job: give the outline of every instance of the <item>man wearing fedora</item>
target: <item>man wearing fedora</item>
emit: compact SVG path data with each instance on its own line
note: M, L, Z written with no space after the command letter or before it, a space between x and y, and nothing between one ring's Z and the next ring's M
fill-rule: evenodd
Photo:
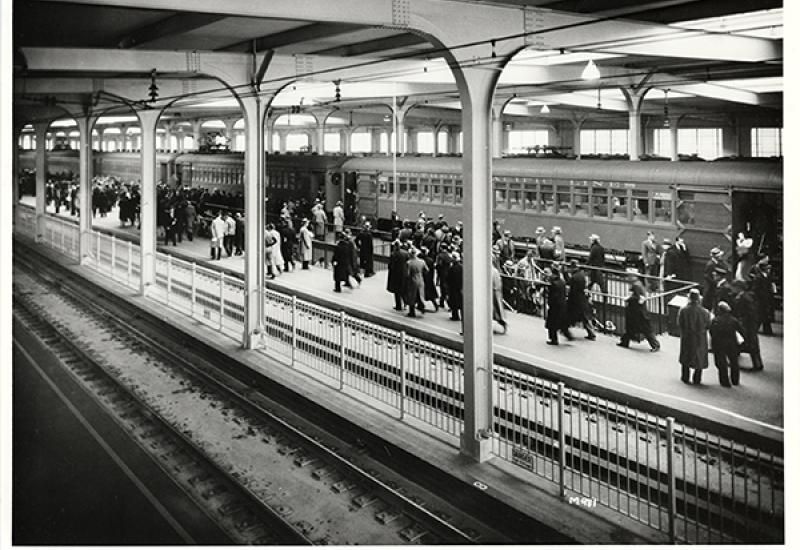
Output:
M724 253L719 247L713 247L710 252L710 258L704 267L703 294L702 303L703 307L709 310L713 310L716 303L716 289L721 278L727 279L729 271L723 261Z
M700 291L694 288L689 291L689 302L678 311L678 324L680 332L680 349L679 360L682 368L681 381L689 384L690 369L694 369L691 379L691 383L700 385L702 377L702 371L708 367L708 349L707 334L711 321L711 313L700 305Z
M606 293L606 285L604 275L601 270L605 265L605 250L600 241L600 237L596 234L589 235L590 247L587 266L590 266L589 271L589 283L588 288L591 289L596 283L602 292Z

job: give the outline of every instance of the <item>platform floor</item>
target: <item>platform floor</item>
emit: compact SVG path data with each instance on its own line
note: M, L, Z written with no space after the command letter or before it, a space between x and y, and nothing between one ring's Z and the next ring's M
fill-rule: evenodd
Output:
M662 347L659 353L650 353L646 343L634 344L627 350L616 347L617 337L599 335L595 342L585 340L583 330L574 330L575 340L556 347L546 345L547 336L542 318L508 312L507 316L509 327L507 334L500 334L500 327L495 324L494 345L496 353L520 360L565 376L577 378L755 432L775 436L783 428L783 346L782 325L776 324L776 336L761 338L762 355L765 365L765 371L756 373L749 370L749 356L741 356L742 369L741 385L732 389L719 386L712 356L700 386L685 385L680 380L680 366L678 362L679 339L665 334L659 337ZM333 292L332 271L316 265L307 271L299 270L279 275L272 283L287 290L307 293L387 319L460 341L460 324L450 320L447 310L426 313L414 320L393 309L393 296L386 291L386 272L379 272L373 277L363 280L360 288L345 289L339 294ZM191 242L185 240L176 247L159 245L163 252L175 252L211 266L243 273L244 256L223 257L221 261L210 261L208 239L196 238ZM106 217L95 217L94 226L99 229L123 232L139 236L133 228L121 228L115 210ZM23 202L32 206L32 197L24 197ZM75 219L62 209L61 217Z

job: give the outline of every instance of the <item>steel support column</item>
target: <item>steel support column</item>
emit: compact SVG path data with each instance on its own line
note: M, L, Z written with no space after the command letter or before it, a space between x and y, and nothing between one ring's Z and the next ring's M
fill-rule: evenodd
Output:
M464 271L464 397L465 409L464 430L461 437L461 452L478 461L486 460L491 454L492 410L492 376L493 354L491 244L492 208L491 193L491 162L492 152L491 133L492 99L499 71L465 68L455 75L461 92L464 139L463 166Z
M637 162L642 151L642 130L641 109L644 97L650 89L638 87L639 88L621 88L624 94L628 105L629 123L629 141L628 146L629 160Z
M43 238L45 227L46 197L47 165L46 136L49 126L49 122L42 122L34 125L36 140L35 173L35 199L36 233L35 240L40 243Z
M156 226L156 211L157 205L156 182L156 127L160 114L158 110L144 110L136 112L140 122L142 142L141 164L140 247L140 292L145 296L149 286L155 284Z
M272 96L253 95L242 98L245 123L245 262L244 270L245 282L245 315L244 320L243 347L250 349L257 347L264 332L265 313L264 308L264 289L265 285L264 268L265 191L263 182L265 157L264 150L264 125L265 113Z
M12 223L15 228L18 222L17 216L19 212L20 188L20 165L19 160L20 148L19 143L21 134L24 124L18 123L14 123L13 128L12 171Z
M93 175L92 152L92 130L97 118L93 117L75 117L80 134L79 165L79 228L80 232L79 245L79 262L83 263L84 259L91 255L92 206L92 179Z
M680 118L679 116L671 116L669 119L670 152L670 157L671 161L679 161L678 152L678 130Z

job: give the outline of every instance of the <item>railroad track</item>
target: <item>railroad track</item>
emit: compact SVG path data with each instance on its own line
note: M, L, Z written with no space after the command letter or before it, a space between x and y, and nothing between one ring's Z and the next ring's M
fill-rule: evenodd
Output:
M604 504L637 518L647 517L646 522L660 529L670 497L666 481L666 443L664 428L655 417L577 392L566 392L564 396L563 455L572 490L583 495L584 484L596 486L605 499ZM758 451L744 448L728 454L718 438L690 430L675 432L675 441L683 466L677 473L675 504L690 529L726 532L729 541L741 540L770 541L783 522L782 459L764 461ZM271 338L339 371L338 375L366 381L393 394L402 394L409 406L423 407L446 419L451 426L458 426L463 420L463 394L459 386L429 378L424 370L402 372L396 362L369 353L368 349L341 345L336 316L318 322L330 324L330 331L316 332L301 324L295 329L278 315L266 328ZM556 481L553 467L557 465L561 448L559 423L553 413L559 407L554 383L527 378L506 368L496 368L494 372L495 385L494 432L512 460L520 466ZM387 348L391 339L381 332L364 332L356 321L347 327L354 340L366 339ZM449 354L455 363L455 351L443 350L437 358L447 367ZM272 308L287 305L268 298ZM731 486L723 487L723 477L730 480Z
M81 381L143 447L151 449L187 492L195 496L236 542L247 544L456 544L511 542L511 538L481 523L441 498L394 474L363 451L320 431L224 371L145 333L136 325L134 313L125 321L85 296L68 279L56 279L30 258L23 262L36 271L25 273L15 270L14 315L54 350L76 379ZM230 437L224 443L212 440L212 436L227 432Z

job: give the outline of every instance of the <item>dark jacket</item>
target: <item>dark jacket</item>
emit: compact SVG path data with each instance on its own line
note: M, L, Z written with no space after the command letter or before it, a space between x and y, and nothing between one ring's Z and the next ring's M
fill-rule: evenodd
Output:
M550 282L547 293L547 302L548 308L545 326L549 329L558 330L565 328L568 324L566 301L566 285L562 278L558 278Z
M680 351L679 360L682 365L697 369L704 369L708 367L708 348L707 331L710 325L711 319L709 311L702 307L699 302L690 302L681 308L678 315L678 324L680 331Z
M356 243L359 249L360 267L365 270L366 273L372 273L374 269L373 266L373 239L371 231L365 228L360 232L356 238Z
M646 307L646 302L642 301L645 295L645 291L641 281L637 280L631 284L630 295L626 300L625 317L625 332L635 340L639 340L641 335L652 334L652 329L649 318L649 314Z
M403 293L405 286L404 280L405 274L405 266L409 256L408 251L401 249L397 249L391 253L389 261L387 283L387 290L392 293Z
M738 319L733 316L730 312L724 311L718 314L712 321L710 326L711 342L715 354L722 353L727 355L738 354L739 346L736 336L736 332L743 333L743 329Z
M591 317L591 306L585 291L587 284L585 273L582 269L579 269L570 276L569 283L569 288L567 300L568 320L569 324Z
M459 262L453 262L448 270L447 277L448 299L451 309L463 309L463 265Z
M349 276L353 273L352 268L353 258L352 260L353 251L352 244L346 239L340 239L337 243L333 253L334 277L334 281L346 282Z
M424 256L423 258L427 269L424 273L424 301L434 301L438 299L438 295L434 281L434 264L433 259L428 256Z
M598 267L604 267L605 263L605 249L600 243L595 241L591 245L588 258L587 265Z

